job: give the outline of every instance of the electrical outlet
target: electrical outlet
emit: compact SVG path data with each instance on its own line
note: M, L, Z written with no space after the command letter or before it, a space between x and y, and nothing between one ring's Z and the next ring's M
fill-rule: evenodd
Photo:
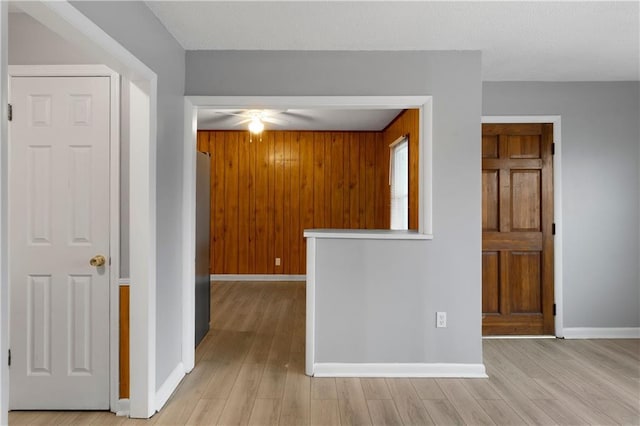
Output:
M277 257L279 258L275 258L275 266L280 266L281 264L281 258Z
M447 316L446 312L437 312L436 315L436 327L439 328L446 328L447 326Z

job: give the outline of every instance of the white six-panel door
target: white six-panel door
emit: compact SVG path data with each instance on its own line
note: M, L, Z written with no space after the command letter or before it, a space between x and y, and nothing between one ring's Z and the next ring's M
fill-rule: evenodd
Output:
M110 81L109 77L12 77L10 93L14 119L10 122L9 187L10 340L12 359L10 370L10 409L109 409L109 181ZM90 260L99 254L105 257L104 266L90 266Z

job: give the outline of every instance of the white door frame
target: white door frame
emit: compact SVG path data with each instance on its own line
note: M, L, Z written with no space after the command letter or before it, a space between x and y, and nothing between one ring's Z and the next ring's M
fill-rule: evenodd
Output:
M110 261L109 278L109 298L110 302L109 311L109 341L110 361L109 384L110 406L115 407L119 398L119 287L120 253L119 223L120 213L120 90L120 75L107 67L102 65L41 65L35 66L9 65L9 77L67 77L71 76L86 77L110 77L110 84L109 159L109 201L110 205L109 218L110 227L109 234L109 257ZM9 266L11 262L10 252L8 256ZM11 87L9 83L9 96L11 92ZM12 168L10 163L8 169Z
M129 80L131 96L129 112L130 128L130 232L137 237L130 240L130 253L131 304L130 311L130 417L147 418L156 412L156 307L156 136L157 114L157 75L148 67L87 17L66 1L32 1L15 3L18 7L63 37L89 50L106 66ZM8 334L8 321L7 304L8 289L6 232L7 228L7 117L6 113L8 72L7 63L8 36L7 29L7 2L0 2L0 108L2 112L0 119L0 338L0 424L6 424L8 417L8 370L7 366ZM118 408L115 403L111 408L115 412Z
M8 226L8 167L8 122L7 118L8 106L8 3L0 0L0 141L0 425L8 425L9 378L8 357L8 342L9 300L8 257L8 240L7 236Z
M419 181L421 185L418 202L419 214L419 233L425 234L425 239L431 239L433 234L432 187L433 146L432 129L432 97L428 95L422 96L185 96L183 162L183 246L182 250L183 262L183 364L187 372L193 369L195 360L195 331L195 297L194 293L195 273L195 206L197 135L197 109L204 107L216 109L349 109L398 109L415 108L420 110L419 131ZM307 271L307 291L306 366L312 366L314 353L314 317L315 296L313 275Z
M556 233L554 237L554 302L556 305L555 328L555 333L556 337L564 337L563 320L563 293L562 252L563 242L562 237L563 233L562 218L562 174L561 167L562 150L561 115L540 116L536 115L517 115L512 116L482 116L482 123L553 123L553 143L555 143L555 154L553 158L554 211L554 222L556 225Z

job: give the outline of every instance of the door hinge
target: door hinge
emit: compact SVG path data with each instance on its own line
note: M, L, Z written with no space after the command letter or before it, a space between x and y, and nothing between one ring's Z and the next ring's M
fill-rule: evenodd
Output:
M554 143L552 143L551 148L551 154L554 155L555 155L556 151L556 144Z
M8 353L8 365L10 368L12 359L11 353L11 351L9 348Z
M556 235L556 225L554 222L552 225L552 235Z
M8 121L12 121L13 116L12 105L10 104L8 104Z
M553 307L553 316L556 316L556 305L554 302Z

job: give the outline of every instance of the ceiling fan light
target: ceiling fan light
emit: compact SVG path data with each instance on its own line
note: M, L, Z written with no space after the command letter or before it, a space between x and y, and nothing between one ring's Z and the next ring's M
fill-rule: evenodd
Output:
M264 129L264 123L258 117L254 117L249 124L249 131L254 134L260 134Z

